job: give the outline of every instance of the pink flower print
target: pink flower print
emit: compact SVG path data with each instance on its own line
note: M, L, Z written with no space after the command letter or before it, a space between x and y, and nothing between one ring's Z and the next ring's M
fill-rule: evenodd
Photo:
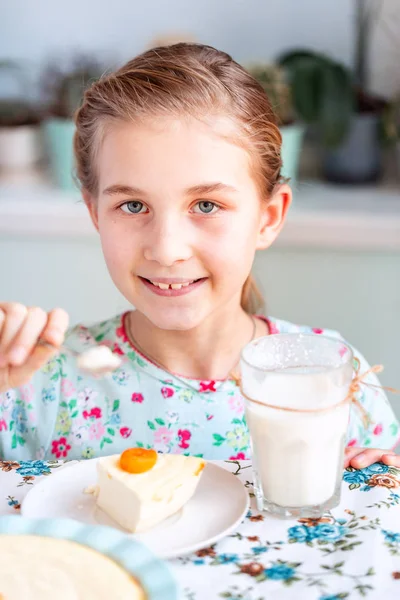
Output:
M5 409L9 408L12 404L16 398L16 394L15 390L10 389L12 390L8 390L0 395L0 406L1 406Z
M381 435L383 431L383 427L382 424L379 424L374 428L373 433L375 435Z
M142 394L140 393L133 393L131 399L132 402L141 403L144 401L144 398Z
M207 382L206 381L202 381L201 383L200 381L200 387L199 391L202 392L209 392L207 391L215 392L217 391L215 387L216 383L215 381L211 381Z
M243 452L238 452L236 456L232 456L228 459L231 460L248 460Z
M93 407L89 412L87 410L83 411L83 416L85 419L92 418L98 419L101 418L102 414L101 408L97 407Z
M125 438L129 438L131 436L132 432L132 431L130 428L126 427L121 427L120 429L120 433L121 437Z
M324 330L319 328L312 328L313 333L318 334L323 334L324 332Z
M84 390L80 391L77 396L79 401L82 406L82 404L85 405L87 409L92 403L94 401L98 394L95 390L88 388L84 388Z
M35 426L37 422L36 413L30 411L28 414L28 419L31 426Z
M70 436L73 441L74 446L80 447L87 438L87 430L84 419L80 417L72 421L72 427L70 432Z
M122 325L116 329L116 333L117 337L122 338L122 341L126 343L130 342L126 334L125 329L123 325Z
M354 438L350 440L347 444L348 448L349 447L357 446L357 440Z
M71 381L67 379L63 379L61 383L61 392L64 397L67 398L71 397L75 392L76 391L72 381Z
M28 403L32 401L34 397L34 388L32 383L26 385L21 388L21 399L26 403Z
M105 432L105 428L100 421L96 421L90 426L89 431L89 438L90 440L94 440L94 439L98 440L102 438Z
M231 410L239 414L243 413L244 407L244 403L243 398L239 395L234 395L229 398L228 404Z
M169 411L167 412L168 422L172 424L173 424L177 423L179 419L179 415L177 412Z
M206 414L206 418L208 422L209 421L213 419L214 417L214 415Z
M165 399L168 398L172 397L174 394L174 390L171 388L167 387L163 387L161 390L161 393L162 395Z
M182 429L178 430L178 436L180 439L180 443L177 445L181 448L185 449L189 448L189 445L188 440L190 440L191 436L191 432L188 430L180 430Z
M62 458L66 458L68 453L71 448L71 446L67 443L67 439L64 437L62 437L58 440L53 440L52 443L52 448L51 452L55 455L57 459Z
M115 342L112 348L112 352L118 354L118 355L122 355L124 354L122 350L118 344L116 343Z
M171 441L172 437L172 433L167 427L163 426L157 429L154 434L154 443L157 444L166 445Z
M44 460L45 454L45 449L42 445L36 452L35 455L35 459L38 460Z
M5 432L7 429L7 424L5 420L3 419L1 419L0 422L0 432L4 430Z
M88 343L94 340L92 336L86 327L82 326L80 326L79 329L79 339L85 343Z
M275 323L272 322L268 320L269 329L269 333L272 335L273 334L278 334L280 333L278 328Z

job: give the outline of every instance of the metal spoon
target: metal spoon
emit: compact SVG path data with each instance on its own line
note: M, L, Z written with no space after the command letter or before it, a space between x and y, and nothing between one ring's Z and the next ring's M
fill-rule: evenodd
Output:
M39 340L39 345L52 349L56 349L58 353L59 353L64 351L76 357L77 366L82 371L94 376L99 377L112 373L122 365L123 359L112 352L108 346L102 345L94 346L80 353L63 345L58 347L44 340Z

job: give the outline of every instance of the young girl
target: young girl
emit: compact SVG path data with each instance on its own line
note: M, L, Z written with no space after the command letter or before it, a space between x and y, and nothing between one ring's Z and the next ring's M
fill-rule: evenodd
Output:
M234 380L242 347L255 337L282 332L312 331L338 337L336 332L316 330L256 315L260 298L250 274L255 252L269 247L281 230L292 198L289 186L281 181L281 136L269 100L257 82L225 53L203 45L179 44L148 51L90 86L76 115L75 153L78 177L89 213L100 236L105 259L114 283L136 309L91 327L77 326L65 336L68 318L60 308L46 314L43 310L5 302L0 308L0 459L78 459L120 452L128 446L154 447L158 451L199 455L211 459L242 459L250 455L243 401ZM382 389L362 386L359 397L373 424L366 430L356 409L352 409L346 463L359 468L381 459L388 464L400 464L391 449L397 444L398 425ZM75 354L97 344L105 344L124 359L121 368L103 379L94 379L77 370ZM58 352L38 343L39 339L61 348ZM369 367L358 354L362 373ZM367 382L379 385L375 375L368 375Z

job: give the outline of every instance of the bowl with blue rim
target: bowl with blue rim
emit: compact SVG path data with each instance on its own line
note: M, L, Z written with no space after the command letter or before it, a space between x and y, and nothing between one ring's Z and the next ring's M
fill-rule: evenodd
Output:
M139 583L143 590L147 600L178 600L178 586L166 562L156 556L143 544L137 541L131 536L110 527L86 525L72 519L36 519L13 515L0 517L0 535L29 535L53 538L74 542L94 550L112 560L126 571Z

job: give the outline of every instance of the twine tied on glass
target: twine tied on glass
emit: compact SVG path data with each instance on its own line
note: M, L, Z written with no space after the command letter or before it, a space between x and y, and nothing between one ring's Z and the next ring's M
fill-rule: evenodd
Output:
M355 374L350 385L348 393L344 399L335 405L321 408L309 409L300 409L292 407L288 407L272 405L255 399L248 396L243 390L241 376L231 372L231 378L239 389L242 396L248 401L268 408L290 412L299 413L320 413L329 411L349 402L355 406L359 412L365 428L368 429L373 423L369 414L357 396L361 390L360 386L364 385L368 387L386 391L400 395L400 390L393 388L370 383L364 380L371 374L380 374L384 369L383 365L375 365L371 367L365 372L360 374L360 362L358 358L354 358L354 370Z

